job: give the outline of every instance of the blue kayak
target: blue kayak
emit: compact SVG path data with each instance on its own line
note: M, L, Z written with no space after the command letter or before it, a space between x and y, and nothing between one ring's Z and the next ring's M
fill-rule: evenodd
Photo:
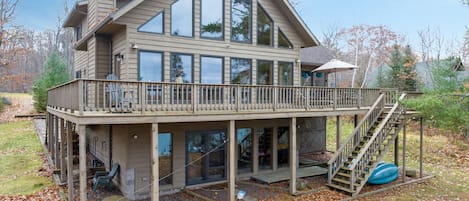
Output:
M393 181L398 178L399 172L399 167L398 167L391 163L384 163L380 162L368 179L368 183L373 184L379 185L380 184L385 184Z

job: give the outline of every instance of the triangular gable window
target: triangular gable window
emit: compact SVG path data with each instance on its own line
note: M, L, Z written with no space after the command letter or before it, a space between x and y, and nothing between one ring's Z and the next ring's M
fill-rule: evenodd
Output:
M279 28L278 39L278 47L285 48L293 49L293 45L291 43L282 31Z
M162 11L152 18L140 26L138 29L139 32L145 32L161 34L163 33L163 32L164 12Z

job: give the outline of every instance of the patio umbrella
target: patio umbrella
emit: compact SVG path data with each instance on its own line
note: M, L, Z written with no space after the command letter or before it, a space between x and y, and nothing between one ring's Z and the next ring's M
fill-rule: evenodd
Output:
M337 72L343 71L350 70L358 69L358 66L353 65L339 60L333 59L332 60L328 62L313 70L311 71L314 72L318 72L329 73L334 72L335 74L335 85L337 88Z

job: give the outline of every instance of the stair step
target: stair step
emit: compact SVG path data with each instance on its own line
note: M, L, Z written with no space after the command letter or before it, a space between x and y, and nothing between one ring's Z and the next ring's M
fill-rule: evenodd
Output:
M337 175L340 176L348 178L352 177L351 176L350 174L341 172L337 172ZM357 181L362 181L366 179L363 177L357 177Z
M332 184L327 184L327 186L331 187L331 188L343 191L351 194L355 193L356 192L349 189L338 185Z
M350 185L350 181L345 180L337 178L333 178L332 181L348 185ZM360 183L356 183L353 185L357 187L360 186Z

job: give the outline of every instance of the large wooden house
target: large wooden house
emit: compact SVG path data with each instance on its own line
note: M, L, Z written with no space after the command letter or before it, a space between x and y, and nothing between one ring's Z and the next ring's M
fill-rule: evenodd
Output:
M311 75L308 71L321 64L301 57L302 48L318 46L319 42L306 26L287 0L85 0L77 3L65 21L64 27L74 27L76 36L75 51L74 80L48 91L47 124L48 145L56 166L61 169L61 178L69 184L69 196L73 196L73 160L66 160L76 157L79 162L80 200L86 200L87 176L89 167L102 165L108 170L116 163L120 168L113 182L128 199L158 199L160 193L186 187L228 182L230 197L234 199L236 179L263 173L290 169L291 194L295 192L298 155L325 150L326 116L354 115L362 114L379 116L386 105L394 104L391 91L377 89L335 88L304 86L313 83L324 83L324 76L320 74ZM333 167L343 166L346 161L341 157ZM316 82L305 82L310 75ZM328 175L337 175L334 167ZM309 61L302 65L302 59Z

